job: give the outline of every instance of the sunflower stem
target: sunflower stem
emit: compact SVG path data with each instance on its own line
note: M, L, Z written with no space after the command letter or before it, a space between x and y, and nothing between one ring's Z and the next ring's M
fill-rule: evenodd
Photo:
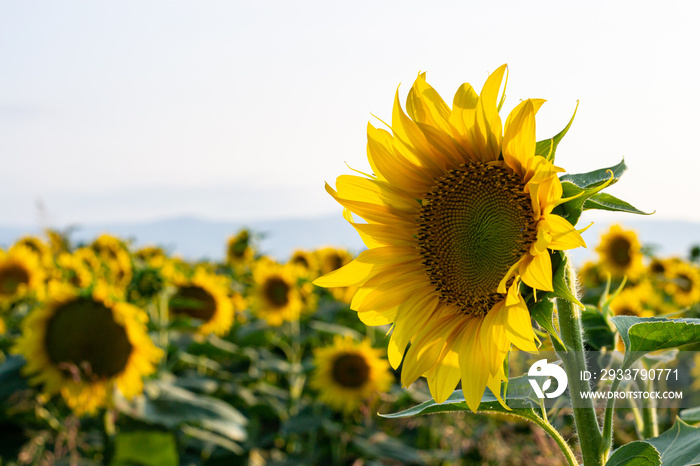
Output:
M556 442L567 461L570 466L578 466L578 462L573 451L567 442L557 429L549 423L549 421L545 418L540 418L536 416L526 418L547 432L554 441Z
M573 413L583 460L585 466L604 464L607 454L604 450L603 439L592 399L583 397L581 393L590 391L589 382L581 379L580 374L587 369L580 311L576 305L565 299L557 298L557 310L561 339L565 343L564 348L552 337L552 341L557 352L563 363L566 370ZM576 297L576 275L570 261L566 261L566 284L572 294Z
M604 418L603 433L603 442L602 447L603 453L607 456L612 445L613 437L614 409L615 403L615 397L611 397L607 400ZM622 378L615 378L610 388L610 392L616 392L621 382Z
M642 434L645 439L656 437L659 435L658 427L657 408L656 398L642 398L642 407L643 429ZM653 392L653 383L649 378L647 386L643 389L648 392Z

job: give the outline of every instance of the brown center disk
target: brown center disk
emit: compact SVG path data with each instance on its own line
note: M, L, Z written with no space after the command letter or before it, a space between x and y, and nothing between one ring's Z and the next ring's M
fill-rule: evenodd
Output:
M263 293L267 301L275 307L281 308L287 305L289 301L289 296L290 286L285 280L280 277L273 276L266 280L263 287Z
M340 355L334 360L332 370L333 380L343 387L352 388L359 388L368 381L370 369L364 357L358 354L349 353L345 353Z
M67 372L77 370L91 378L106 379L121 373L126 367L132 351L132 346L124 328L115 321L111 310L100 302L87 298L77 298L58 307L48 323L45 339L46 350L51 363Z
M0 295L12 296L16 292L20 285L24 284L28 284L30 280L30 276L27 270L17 264L9 264L11 265L1 268L0 269Z
M524 185L520 177L498 163L470 163L451 170L437 181L432 191L427 195L421 210L418 240L425 270L441 299L445 302L455 304L465 313L479 315L487 313L504 296L496 292L498 285L512 265L524 255L535 240L537 231L530 196L524 192Z
M207 322L215 315L217 305L214 297L202 287L194 285L185 286L179 287L175 295L172 296L169 302L169 311L171 315L184 315Z
M609 247L610 255L612 262L621 268L627 268L631 263L631 244L625 237L617 237L612 239Z

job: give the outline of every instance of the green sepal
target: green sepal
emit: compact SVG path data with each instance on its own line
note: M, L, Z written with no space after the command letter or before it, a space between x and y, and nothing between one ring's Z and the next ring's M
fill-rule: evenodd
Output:
M566 174L561 176L560 179L561 183L567 182L572 184L576 187L583 189L591 188L602 184L610 179L609 171L613 171L613 179L611 185L616 183L626 171L628 168L623 158L621 162L611 167L600 169L585 173L579 174Z
M533 305L530 309L531 315L542 329L546 331L563 346L565 346L563 342L560 338L553 324L554 304L550 298L545 297Z
M670 319L651 317L644 318L629 316L617 316L610 319L617 328L625 345L625 358L623 362L623 368L629 368L632 363L648 352L679 347L687 344L700 343L700 319Z
M567 282L566 272L568 265L568 259L566 254L562 251L558 251L552 254L553 279L552 280L554 291L549 293L553 296L564 299L584 309L585 307L572 292Z
M642 215L651 215L655 212L648 213L640 210L630 204L607 193L596 193L588 198L583 204L582 210L600 210L630 213Z
M570 128L575 118L579 103L577 102L573 115L565 128L552 138L536 142L535 155L540 155L550 162L554 164L556 150L558 145Z
M562 203L556 207L553 212L567 219L572 225L576 225L584 208L586 201L593 196L606 187L616 183L627 169L624 158L620 163L614 166L582 174L567 174L560 177L563 192L562 197Z
M635 441L624 445L615 451L607 461L605 466L657 466L661 465L661 453L652 445L645 441Z

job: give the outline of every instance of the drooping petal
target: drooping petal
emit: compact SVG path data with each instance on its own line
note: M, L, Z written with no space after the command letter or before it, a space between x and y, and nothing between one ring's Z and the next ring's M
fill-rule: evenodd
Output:
M465 400L468 406L472 411L476 412L484 393L489 377L489 370L487 362L482 351L482 347L479 335L482 323L482 319L472 319L465 327L459 338L459 363L462 376L462 387Z
M520 272L523 282L531 287L545 291L553 291L552 278L552 266L549 254L547 252L534 256L526 256L526 259L521 263Z

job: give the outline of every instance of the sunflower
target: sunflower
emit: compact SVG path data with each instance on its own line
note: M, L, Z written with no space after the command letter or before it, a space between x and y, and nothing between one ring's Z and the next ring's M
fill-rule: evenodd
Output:
M20 238L13 247L25 247L37 255L40 263L45 268L51 267L53 261L51 248L48 244L38 237L30 235Z
M381 357L381 351L373 348L368 340L358 343L347 337L336 336L332 346L314 349L315 370L310 381L310 385L319 392L320 400L335 409L350 412L357 409L360 405L367 402L376 394L388 391L393 381L393 377L389 370L389 363Z
M631 230L624 230L618 225L612 225L606 234L602 235L600 243L596 249L599 254L601 267L603 270L611 273L613 277L620 278L627 276L628 280L635 280L643 274L645 269L642 263L642 257L641 246L635 232Z
M67 252L60 252L57 258L56 262L58 266L54 271L56 278L60 279L70 284L79 288L85 288L92 284L94 280L94 273L83 258Z
M544 101L531 98L520 103L507 117L503 132L497 101L506 65L491 74L478 95L469 84L463 84L456 93L451 109L425 80L425 73L419 75L409 93L407 102L408 116L402 111L397 92L392 117L391 132L368 125L368 159L374 175L340 176L336 183L337 191L326 185L327 192L345 208L344 214L369 248L348 265L315 281L319 286L360 286L350 305L367 325L393 324L387 356L394 369L403 361L402 384L407 387L420 376L426 376L433 399L441 403L450 395L461 379L467 406L476 411L486 386L500 398L500 382L506 380L502 364L512 343L521 350L537 352L529 311L519 289L521 282L537 290L553 290L550 251L586 246L578 231L565 219L551 213L562 197L562 187L557 172L564 171L536 153L535 114ZM353 212L367 222L354 222Z
M234 318L234 310L233 303L228 296L228 284L225 277L213 275L198 267L191 279L179 279L176 292L169 300L168 308L170 317L185 316L199 320L201 324L197 330L197 334L206 335L212 333L221 336L227 333L233 324Z
M283 322L297 320L302 312L304 305L298 284L299 267L290 265L285 266L268 259L262 259L256 263L253 272L254 287L250 299L250 310L258 317L265 320L270 326L280 326Z
M242 229L237 234L232 236L228 239L226 253L226 263L233 267L239 267L246 264L252 260L254 255L254 252L249 231L246 229Z
M125 244L117 238L111 235L103 234L92 243L91 247L97 256L102 262L102 266L98 269L100 277L105 279L109 282L117 289L123 291L131 281L133 272L131 257Z
M151 342L146 329L147 316L143 311L127 303L114 301L108 294L105 287L96 286L91 293L80 293L72 286L55 282L50 285L48 302L42 307L32 311L22 323L22 335L13 349L15 353L22 354L27 362L22 372L30 377L31 384L43 384L44 393L50 396L60 392L68 405L78 414L92 413L98 408L110 404L112 391L115 385L125 397L130 398L142 392L142 377L155 372L155 365L162 356L162 351Z
M0 252L0 305L7 304L24 297L33 292L38 292L40 299L44 286L45 273L40 263L40 256L26 246L20 245L12 247L7 253Z
M700 302L700 271L697 266L684 261L675 261L670 267L667 273L668 281L666 285L666 292L671 295L675 303L681 307L687 307Z
M167 259L167 255L165 251L160 247L154 246L147 246L141 248L135 252L135 256L141 260L145 264L153 268L161 268L165 263Z
M318 262L315 254L305 250L301 249L296 249L293 253L288 262L289 263L301 267L307 271L311 274L315 274L315 279L318 275Z
M621 316L652 317L656 313L647 306L650 299L652 290L645 286L635 286L623 290L613 299L610 306L615 316Z

